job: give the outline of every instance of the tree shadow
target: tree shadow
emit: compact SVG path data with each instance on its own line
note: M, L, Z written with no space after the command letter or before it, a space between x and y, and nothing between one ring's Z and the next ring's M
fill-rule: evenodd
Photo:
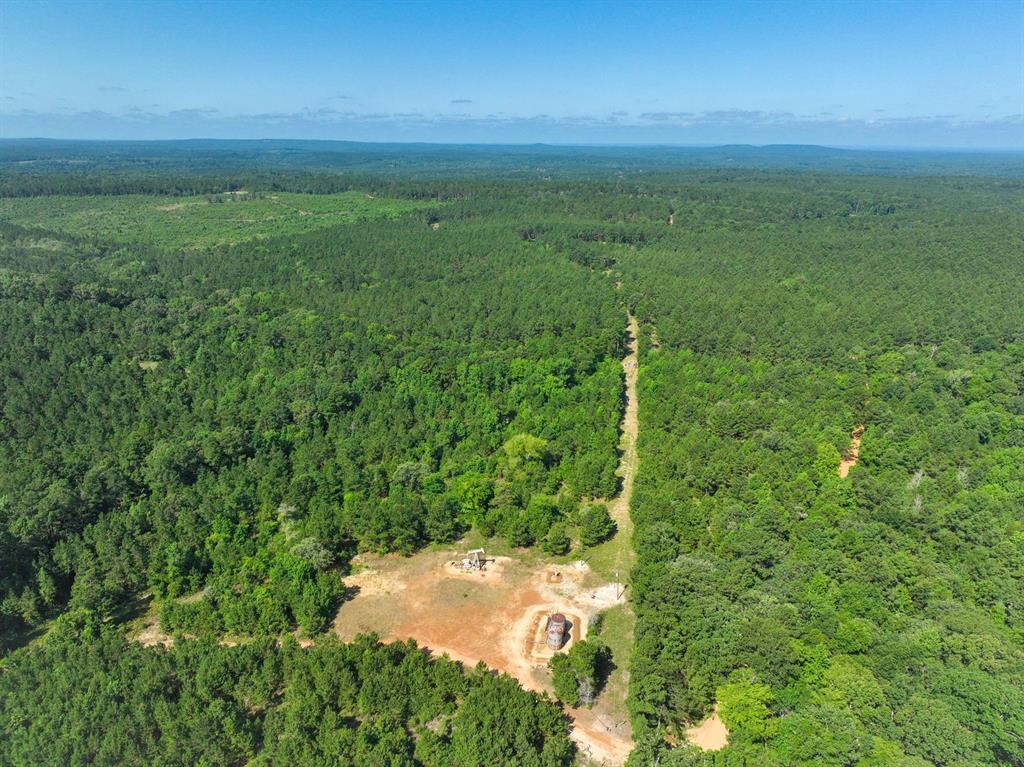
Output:
M26 646L36 639L46 633L48 627L44 626L27 626L0 632L0 658Z
M618 667L613 658L610 650L605 647L605 652L601 653L598 658L596 669L595 688L594 693L596 698L605 690L611 675Z
M128 622L140 618L146 614L149 610L153 600L152 594L147 593L137 594L121 603L111 612L107 620L112 623L118 624Z

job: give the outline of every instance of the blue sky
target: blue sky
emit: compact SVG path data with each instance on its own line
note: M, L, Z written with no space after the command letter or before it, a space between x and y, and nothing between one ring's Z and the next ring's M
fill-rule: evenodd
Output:
M728 143L817 143L847 146L1024 148L1024 2L722 2L360 3L132 2L26 3L4 0L0 4L0 135L75 138L322 138L380 141L724 144Z

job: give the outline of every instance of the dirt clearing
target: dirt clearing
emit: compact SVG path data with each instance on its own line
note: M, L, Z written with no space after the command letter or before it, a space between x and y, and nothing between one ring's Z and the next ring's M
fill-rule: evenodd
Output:
M347 641L362 633L376 632L384 641L413 639L436 655L445 654L471 668L479 662L516 678L525 688L538 692L552 692L547 663L555 651L546 645L546 620L554 612L564 613L569 624L564 651L574 642L587 637L589 625L598 612L625 603L623 589L600 582L583 562L565 565L533 564L507 557L486 557L483 571L463 571L452 565L465 553L454 550L425 551L411 557L362 555L354 561L359 571L344 580L352 595L341 607L334 622L335 633ZM632 746L629 728L624 716L610 715L600 696L594 708L570 711L574 721L572 736L583 753L596 761L611 764L623 764Z
M142 629L134 636L134 640L147 647L151 647L159 645L170 648L174 643L174 639L160 628L158 621L155 615L147 620Z
M482 660L488 667L513 675L527 688L538 692L550 688L546 665L553 652L544 644L543 631L548 614L560 612L566 615L571 625L565 650L576 640L586 637L589 623L597 612L614 602L614 596L599 588L588 588L587 567L530 566L509 557L487 558L483 571L460 571L451 565L462 553L451 550L422 552L412 557L361 555L355 563L363 569L345 580L353 595L341 606L334 623L335 631L345 640L361 633L375 632L385 640L413 639L437 655L444 654L471 666Z

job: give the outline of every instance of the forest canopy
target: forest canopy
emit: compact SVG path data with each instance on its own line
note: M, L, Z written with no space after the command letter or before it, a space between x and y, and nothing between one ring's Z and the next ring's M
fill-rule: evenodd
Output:
M438 767L511 763L532 767L569 767L575 754L558 706L521 689L515 681L480 668L467 671L446 658L433 660L411 643L383 645L368 636L346 645L328 637L304 650L291 638L280 646L268 639L228 648L211 641L183 641L169 650L148 648L132 642L84 609L64 615L38 648L9 657L0 676L0 715L4 724L1 764L124 765L374 765Z
M362 552L408 554L467 535L560 558L615 533L604 501L616 493L627 312L639 321L639 469L631 511L636 562L626 592L636 617L628 702L636 747L629 765L905 767L1024 764L1024 185L1013 157L909 156L799 150L652 153L534 147L514 151L323 147L0 144L0 627L8 653L0 662L0 764L566 765L576 759L561 707L503 678L368 636L344 645L330 631L353 557ZM601 686L602 644L555 659L560 699L575 705ZM129 638L123 617L151 599L172 647L145 647ZM712 753L687 745L685 729L716 710L730 732L727 747Z

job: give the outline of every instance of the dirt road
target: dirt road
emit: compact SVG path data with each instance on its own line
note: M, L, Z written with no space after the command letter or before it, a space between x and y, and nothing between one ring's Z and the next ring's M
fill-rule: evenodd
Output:
M628 323L628 354L621 360L626 379L625 394L626 402L620 428L620 461L617 473L622 480L619 494L609 502L609 512L617 524L620 535L625 535L627 542L632 538L633 526L629 511L636 471L638 463L637 440L639 430L637 389L638 371L638 355L637 351L639 330L636 318L629 314ZM632 546L623 546L621 550L623 561L622 573L626 574L634 559Z

